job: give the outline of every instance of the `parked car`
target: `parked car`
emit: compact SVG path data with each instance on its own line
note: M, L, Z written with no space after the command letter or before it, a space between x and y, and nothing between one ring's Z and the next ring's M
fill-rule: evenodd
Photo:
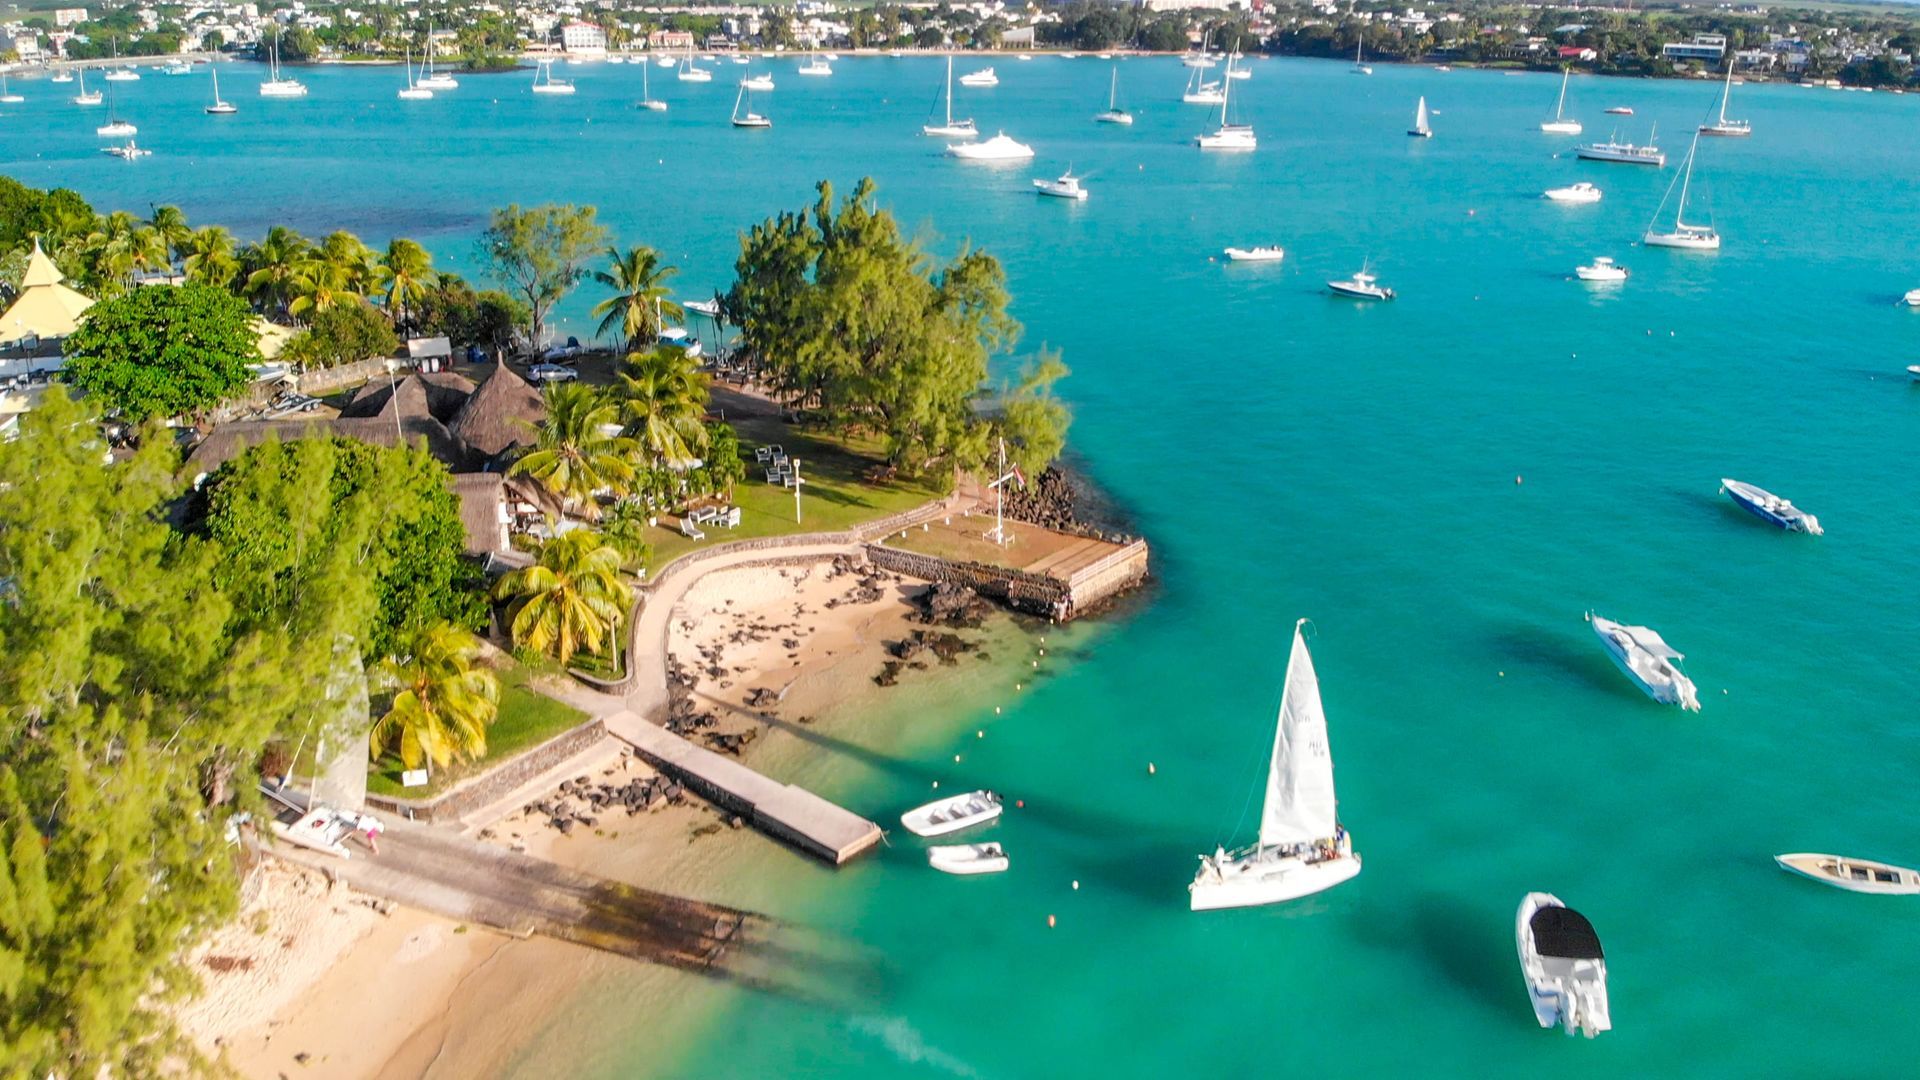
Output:
M540 363L529 368L527 379L531 382L539 383L552 382L570 382L579 379L579 374L575 369L552 363Z

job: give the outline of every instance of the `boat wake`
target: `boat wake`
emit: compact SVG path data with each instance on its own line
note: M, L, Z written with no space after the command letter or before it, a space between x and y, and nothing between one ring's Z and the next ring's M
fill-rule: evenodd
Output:
M852 1027L859 1032L878 1038L885 1047L904 1063L917 1065L924 1064L955 1076L966 1077L977 1077L981 1075L977 1070L955 1056L928 1044L920 1032L904 1017L863 1016L852 1019Z

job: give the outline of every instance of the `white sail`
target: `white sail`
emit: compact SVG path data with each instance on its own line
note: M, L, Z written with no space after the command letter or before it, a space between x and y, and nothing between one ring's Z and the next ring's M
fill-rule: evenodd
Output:
M1296 625L1270 767L1259 838L1261 848L1313 843L1334 837L1336 829L1336 801L1329 739L1317 676L1298 623Z
M1418 102L1415 126L1415 131L1425 133L1430 131L1429 111L1423 95Z

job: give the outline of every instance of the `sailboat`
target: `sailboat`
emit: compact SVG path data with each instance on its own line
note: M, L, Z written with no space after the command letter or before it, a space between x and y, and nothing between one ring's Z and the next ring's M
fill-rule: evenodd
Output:
M1356 57L1351 72L1354 74L1371 76L1374 69L1363 62L1364 33L1357 35L1356 42Z
M741 85L752 91L771 91L775 89L774 79L771 73L763 73L759 75L753 75L750 65L747 77L741 81Z
M1229 123L1230 88L1233 81L1231 76L1237 57L1236 53L1228 56L1226 69L1228 77L1222 80L1220 124L1214 132L1202 134L1196 137L1196 145L1203 150L1252 151L1258 146L1252 125Z
M831 64L817 54L809 54L808 62L796 70L800 76L822 77L831 76L833 72Z
M108 101L108 123L96 128L96 134L102 137L118 138L131 136L137 133L137 127L131 123L118 118L115 112L115 104L113 96L109 92Z
M971 117L956 121L952 116L953 58L950 53L947 58L945 83L943 96L945 113L942 123L929 123L922 126L923 135L975 138L979 135L977 128Z
M1408 130L1407 135L1422 138L1431 138L1433 133L1429 123L1429 111L1423 95L1418 102L1414 127Z
M1258 839L1251 847L1229 852L1222 847L1205 857L1190 888L1190 908L1195 911L1276 903L1316 893L1354 877L1361 869L1361 858L1352 851L1351 839L1338 820L1330 745L1317 675L1301 631L1305 619L1296 623L1268 773Z
M431 99L434 95L434 91L417 82L410 57L410 47L403 47L403 67L406 77L406 86L397 91L397 96L404 100L418 100Z
M1724 85L1717 118L1714 122L1700 125L1697 133L1710 136L1733 137L1745 137L1751 134L1750 121L1729 119L1727 114L1733 74L1733 63L1730 55L1728 66L1727 77Z
M51 77L50 82L58 84L70 83L74 81L74 77L71 71L62 69L55 72Z
M711 72L697 66L690 39L677 77L680 81L709 83L713 77Z
M1217 80L1206 80L1204 69L1195 68L1191 70L1188 84L1182 95L1182 102L1186 104L1216 105L1222 103L1225 97L1224 86L1225 79Z
M762 129L771 128L773 122L767 117L752 111L752 90L747 81L742 81L736 96L736 101L731 118L732 125L737 128Z
M84 68L77 69L79 92L72 100L76 105L87 106L96 106L102 104L104 97L103 93L98 90L90 92L86 90L84 80Z
M448 73L434 71L433 66L434 36L430 20L426 40L425 61L415 85L430 91L457 89L459 82Z
M1540 123L1541 132L1561 134L1580 134L1583 129L1579 121L1564 117L1564 104L1570 76L1570 68L1563 70L1563 80L1556 106L1555 119Z
M1711 225L1690 224L1684 221L1691 179L1700 133L1697 131L1688 153L1680 181L1680 192L1673 231L1657 234L1651 222L1643 238L1643 243L1647 245L1695 251L1717 251L1721 245L1720 236ZM1665 196L1655 216L1656 222L1665 204ZM1668 190L1669 197L1673 191L1671 183Z
M210 62L209 66L213 87L213 102L205 108L205 113L213 115L230 115L238 112L237 107L221 98L218 85L217 68L218 62Z
M1123 125L1131 125L1134 119L1131 113L1117 106L1117 65L1111 72L1109 101L1106 110L1097 114L1094 118L1096 122Z
M282 77L279 66L278 35L276 34L269 51L269 79L260 83L259 94L264 97L294 98L307 96L307 88L297 80Z
M7 77L4 73L0 73L0 103L10 104L24 103L25 97L17 93L12 92L8 84Z
M572 81L554 79L551 73L552 60L542 59L537 62L536 76L532 88L532 93L552 95L572 95L577 91Z
M667 103L651 98L648 69L651 65L646 64L643 59L638 62L642 68L643 80L643 97L638 104L639 108L646 110L663 112L667 110Z
M108 71L104 78L109 82L138 81L141 77L133 67L129 65L124 67L115 67ZM117 65L117 37L112 42L112 59Z

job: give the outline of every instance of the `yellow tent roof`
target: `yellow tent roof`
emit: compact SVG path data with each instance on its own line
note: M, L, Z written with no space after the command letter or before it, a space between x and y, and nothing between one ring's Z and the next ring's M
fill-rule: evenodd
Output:
M81 315L94 303L91 299L64 284L62 275L40 248L36 240L22 284L21 290L15 302L0 318L0 346L9 345L29 337L62 338L73 332Z

